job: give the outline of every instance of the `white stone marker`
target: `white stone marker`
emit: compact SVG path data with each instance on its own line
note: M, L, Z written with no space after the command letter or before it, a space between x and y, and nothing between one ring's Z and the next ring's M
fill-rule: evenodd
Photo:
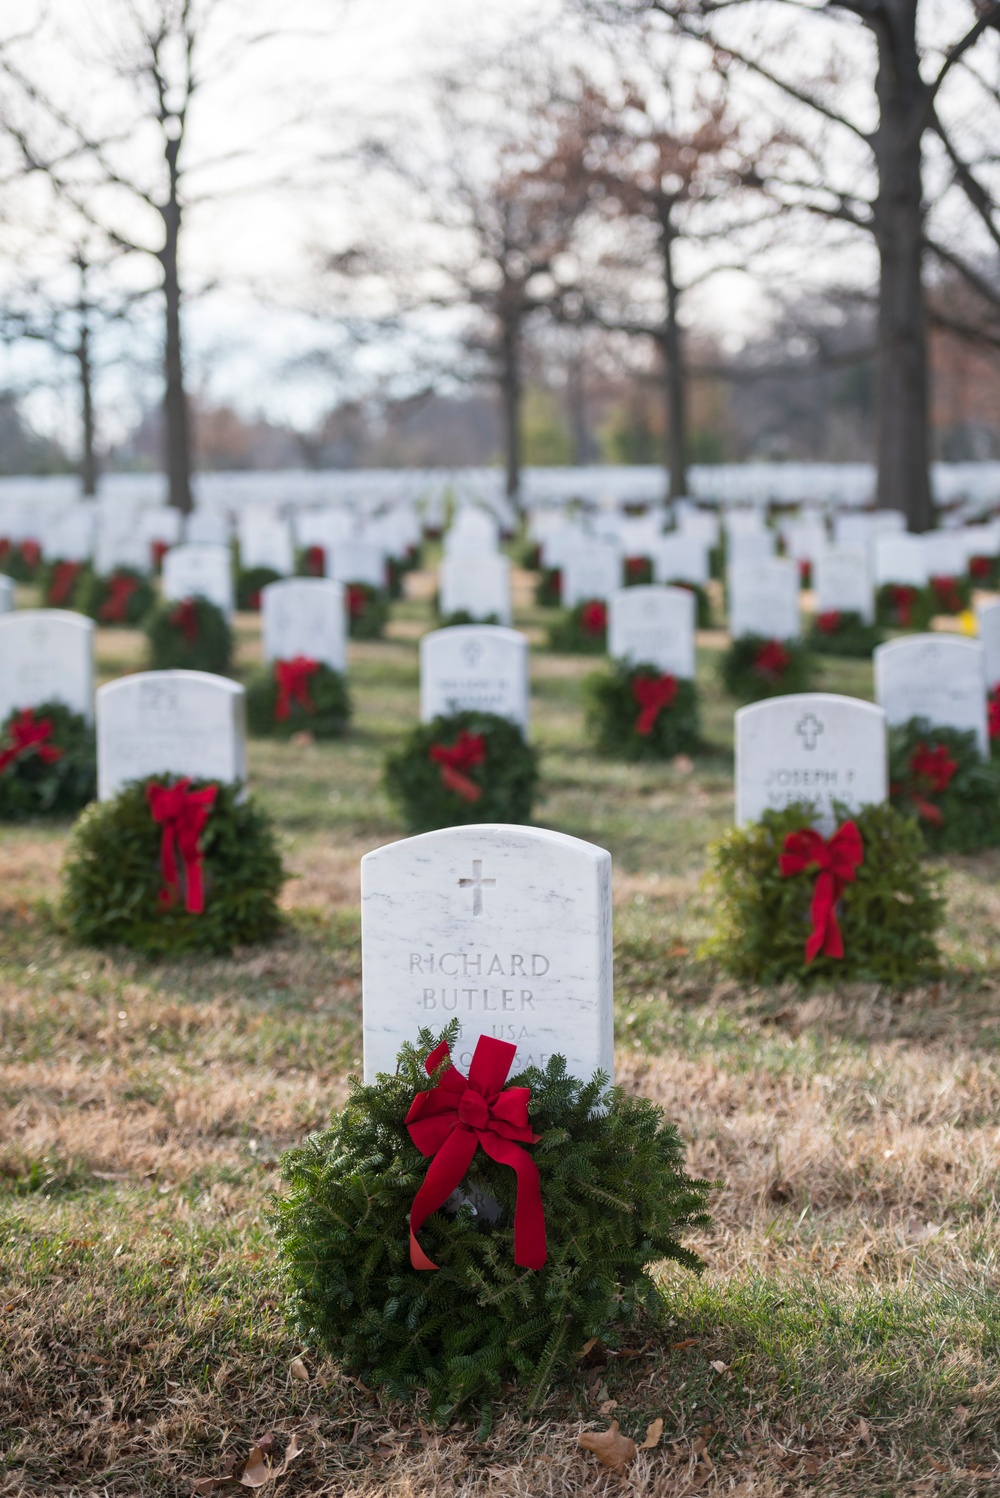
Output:
M728 535L727 542L727 563L730 568L746 563L761 561L773 557L775 553L775 536L770 530L737 531Z
M379 589L385 588L387 582L385 554L381 546L370 542L349 540L337 543L326 553L326 575L338 582L364 584Z
M269 568L286 577L295 572L294 548L291 528L288 522L279 517L249 514L243 517L238 528L241 568L245 570L261 567Z
M338 672L345 672L347 655L347 621L345 591L342 584L320 578L285 579L266 585L261 591L263 654L265 661L292 659L301 656L319 661Z
M709 581L709 549L707 544L696 537L679 534L674 534L658 539L651 551L654 580L659 583L688 582L703 586Z
M694 595L686 589L650 585L621 589L611 595L608 605L608 654L614 659L625 660L635 665L647 663L656 666L660 671L687 680L695 677L695 623L696 603Z
M710 548L714 547L719 543L720 525L719 517L709 511L684 509L678 516L678 533L684 537L701 541Z
M105 522L98 526L95 543L94 568L99 575L108 576L120 568L128 568L146 575L151 569L150 545L135 524L129 529L121 529L121 519L116 517L115 525Z
M228 517L222 512L204 508L196 508L187 517L184 530L185 542L189 544L229 546L231 538L231 527Z
M0 575L0 614L11 612L15 610L15 584L12 578L5 575Z
M93 622L81 615L61 609L20 610L0 617L0 721L14 710L38 706L47 701L58 700L90 722L93 718Z
M992 692L1000 682L1000 602L980 606L977 610L979 637L985 653L985 670L987 691Z
M572 608L581 603L593 600L607 601L622 584L622 562L620 550L616 545L597 542L575 547L566 554L561 570L561 603L564 608Z
M799 572L796 562L786 559L773 558L734 564L728 569L729 623L731 637L735 639L748 635L756 635L781 640L795 639L800 633L799 599Z
M97 692L97 735L98 793L101 800L115 796L126 783L160 773L229 782L246 779L244 687L228 679L202 672L171 670L138 673L104 685Z
M874 593L866 551L859 549L829 549L819 554L814 562L813 582L816 593L818 613L833 612L856 612L866 624L874 621Z
M889 533L884 535L876 535L873 542L875 583L877 587L890 583L905 586L924 587L928 581L927 551L922 537Z
M816 827L827 837L835 829L834 800L853 810L885 800L888 792L886 714L878 707L851 697L822 693L804 693L769 699L740 709L735 713L736 763L736 825L758 820L766 809L779 809L795 801L812 801L817 807Z
M422 723L439 716L467 710L481 710L508 718L519 725L526 737L529 730L529 651L527 637L514 630L492 625L463 625L431 631L420 640L420 714Z
M564 1055L570 1075L588 1081L596 1069L613 1072L611 858L603 848L558 832L512 825L486 824L437 830L374 850L361 861L364 1058L365 1080L393 1070L402 1041L415 1041L421 1025L438 1030L454 1017L461 1021L461 1035L452 1055L457 1068L466 1073L479 1035L491 1035L518 1045L511 1074L531 1065L544 1067L553 1054Z
M460 552L445 556L440 566L440 609L443 616L465 611L475 619L485 620L493 616L504 626L511 623L510 561L503 553L478 551L466 553Z
M190 543L170 549L164 556L162 570L162 586L164 599L175 601L194 596L204 597L227 615L233 613L234 597L231 554L227 547L215 545Z
M981 642L943 634L924 634L883 644L874 650L874 665L876 700L885 711L890 726L902 725L914 718L926 718L932 726L974 732L981 755L987 757L989 750L987 711L986 653Z

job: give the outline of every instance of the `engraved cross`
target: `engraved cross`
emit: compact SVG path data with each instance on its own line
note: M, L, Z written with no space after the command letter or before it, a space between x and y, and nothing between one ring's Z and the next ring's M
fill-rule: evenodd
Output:
M482 891L484 886L495 886L497 881L493 878L482 878L482 860L473 860L473 874L472 878L462 877L458 882L460 887L471 887L473 892L473 903L472 914L475 916L483 914L483 896Z
M796 732L802 737L805 749L809 751L816 749L818 737L823 731L823 724L815 717L813 713L809 712L803 718L796 727Z

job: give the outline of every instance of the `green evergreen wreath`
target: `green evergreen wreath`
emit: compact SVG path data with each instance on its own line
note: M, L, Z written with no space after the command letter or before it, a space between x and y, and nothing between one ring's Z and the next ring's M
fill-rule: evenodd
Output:
M625 587L649 585L653 583L653 563L650 557L643 555L633 555L625 558L624 565L624 577L623 582Z
M223 675L228 673L232 667L233 637L229 622L222 610L201 595L188 599L159 602L145 621L149 669L188 669Z
M863 980L902 986L932 974L938 962L936 934L945 913L939 877L922 863L923 844L914 822L887 804L868 806L853 815L841 806L836 808L838 825L849 818L858 826L865 855L853 881L845 886L837 912L845 953L840 959L820 955L807 965L803 949L811 928L810 911L815 880L811 874L783 877L778 864L786 836L810 824L814 813L809 802L801 802L777 811L766 811L760 822L731 829L710 848L707 887L716 917L715 931L703 950L739 981L760 983Z
M390 614L389 599L384 591L366 583L352 582L345 584L350 638L362 640L381 639Z
M20 583L32 583L38 575L42 565L41 547L36 540L29 539L19 542L12 542L4 538L0 540L0 571Z
M160 862L162 828L150 815L145 780L131 783L111 800L92 803L76 824L64 862L62 913L71 933L79 942L97 947L119 945L154 954L228 953L237 945L262 943L275 935L281 924L277 900L285 875L270 817L251 799L242 799L239 785L218 783L217 796L199 841L204 855L205 907L201 913L191 914L179 904L161 910L158 899L163 885ZM195 781L191 788L196 791L216 782ZM151 777L158 784L169 784L172 777Z
M251 677L246 688L247 721L250 732L256 736L287 738L298 732L309 731L316 739L330 739L343 736L351 717L351 704L347 682L344 675L319 661L316 671L311 673L308 680L308 696L313 705L311 711L298 700L289 701L288 717L280 721L275 714L279 699L276 663L271 663Z
M384 777L387 794L400 809L409 832L416 833L450 826L486 822L529 823L538 779L538 755L515 723L498 715L475 711L466 711L437 718L412 730L401 748L386 759ZM462 735L482 738L485 752L480 761L461 770L459 775L481 793L474 799L449 786L444 766L430 756L436 746L452 747L463 741Z
M77 601L89 572L89 566L86 562L54 559L43 565L39 573L39 588L43 607L71 609L77 608Z
M876 594L876 622L884 628L912 629L922 632L928 629L936 610L934 598L929 588L903 584L885 583L878 588Z
M696 754L703 746L700 733L697 687L691 680L678 679L672 703L658 711L649 733L639 733L641 708L636 698L635 683L643 679L660 679L664 674L657 666L615 661L609 673L595 673L584 682L588 729L599 753L632 760L668 760L679 754Z
M446 616L439 616L440 623L439 627L443 628L448 627L472 625L497 625L501 623L499 616L495 613L480 617L475 617L466 610L457 610Z
M696 604L696 628L701 629L711 628L713 620L712 606L708 591L703 585L689 581L676 579L669 579L666 586L684 589L690 592L695 596Z
M874 650L884 640L883 631L876 625L866 623L859 613L852 611L825 611L815 616L806 638L807 648L815 653L851 658L870 659Z
M812 689L814 674L814 662L809 650L801 640L773 640L757 635L746 635L734 640L720 658L719 669L722 683L727 693L742 702L748 703L776 696L804 692Z
M58 701L47 701L28 710L34 725L50 724L50 731L41 743L14 754L0 771L0 820L11 822L46 814L75 814L91 800L96 792L96 757L94 729L84 718ZM26 721L23 710L16 710L8 716L0 730L0 761L15 748L17 741L17 723ZM45 751L58 751L58 758Z
M282 580L283 575L273 568L259 566L250 568L239 568L236 577L236 592L237 608L242 611L259 612L261 605L261 591L267 585Z
M79 609L104 627L133 627L139 625L153 606L156 596L150 579L133 568L119 567L107 576L88 572L82 579L76 594Z
M968 569L969 577L974 587L994 590L1000 582L1000 555L996 556L977 554L969 558Z
M607 606L602 600L592 599L577 604L574 608L565 611L549 626L548 637L549 649L565 653L594 654L604 654L606 650L607 622Z
M1000 761L981 758L974 733L934 726L925 719L915 719L890 731L890 794L894 806L916 821L928 848L935 852L971 852L1000 844Z
M561 568L543 568L535 587L535 602L537 607L561 607Z
M956 575L932 575L929 580L928 588L933 604L933 612L939 615L956 616L969 609L972 595L972 584L968 574Z
M429 1164L410 1139L404 1119L416 1093L435 1085L422 1065L437 1041L422 1029L418 1046L403 1045L394 1075L382 1074L368 1087L353 1079L347 1104L330 1127L284 1155L281 1171L289 1189L274 1200L270 1214L290 1289L290 1313L299 1331L370 1384L405 1399L429 1390L431 1418L443 1420L468 1401L487 1406L515 1378L536 1403L556 1378L572 1368L586 1339L597 1336L614 1348L626 1328L660 1314L662 1302L648 1269L667 1258L698 1272L702 1264L678 1239L683 1230L708 1223L704 1210L710 1184L685 1175L680 1137L655 1104L606 1085L600 1073L585 1085L567 1076L561 1056L509 1080L530 1089L529 1118L539 1142L529 1148L539 1172L547 1238L547 1261L541 1270L524 1270L513 1263L513 1215L516 1175L478 1150L466 1180L502 1208L495 1223L479 1219L469 1207L433 1214L420 1232L438 1271L416 1271L409 1262L408 1213ZM441 1036L454 1045L458 1027L454 1021Z

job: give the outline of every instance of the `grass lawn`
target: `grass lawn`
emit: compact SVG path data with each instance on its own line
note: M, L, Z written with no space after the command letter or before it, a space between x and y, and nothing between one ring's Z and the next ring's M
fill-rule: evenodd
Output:
M832 991L741 989L696 957L712 913L700 886L707 844L732 814L732 708L714 684L718 637L706 637L699 661L705 731L716 749L691 772L602 763L582 746L581 679L600 662L533 652L533 723L543 754L544 795L537 821L609 847L615 867L618 1079L664 1104L689 1144L688 1169L726 1184L712 1196L713 1227L690 1241L707 1266L700 1280L677 1270L663 1279L670 1320L620 1357L592 1349L571 1382L522 1419L515 1390L493 1429L428 1427L417 1409L377 1397L288 1332L265 1213L282 1150L328 1120L360 1058L359 856L403 832L379 786L382 756L418 714L416 638L431 622L426 601L397 604L389 640L351 649L355 731L338 745L250 744L252 788L278 819L292 876L285 893L289 929L274 947L170 964L74 948L60 932L55 904L67 825L3 829L0 851L0 1494L185 1495L268 1428L306 1448L281 1487L294 1494L406 1498L584 1494L983 1494L1000 1492L1000 1000L1000 853L947 861L946 978L903 994L863 985ZM664 1441L617 1478L576 1448L577 1433L616 1420L637 1439L661 1416ZM140 663L140 636L102 630L97 639L102 680ZM826 662L823 689L872 695L868 664ZM257 621L240 618L240 664L257 659ZM516 621L541 642L543 615L525 607Z

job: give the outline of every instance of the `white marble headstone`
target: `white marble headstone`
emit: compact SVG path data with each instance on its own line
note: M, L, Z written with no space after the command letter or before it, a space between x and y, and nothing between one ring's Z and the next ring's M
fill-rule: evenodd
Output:
M678 531L682 536L701 541L710 548L715 547L719 542L720 524L718 515L702 510L693 511L685 509L678 514Z
M443 616L465 611L475 619L484 620L494 616L500 624L509 625L511 621L510 561L500 552L470 552L451 553L443 558L440 570L440 609Z
M95 518L89 509L78 508L58 517L46 530L45 553L46 559L85 562L90 560L94 548Z
M679 534L659 538L651 552L654 580L661 583L687 582L705 586L709 579L709 548L707 543L695 537Z
M888 792L886 715L879 707L853 698L823 693L804 693L769 699L740 709L735 715L736 759L736 825L759 820L764 810L781 808L796 801L812 801L818 810L815 825L826 837L835 829L833 802L839 802L853 811L885 800Z
M728 569L729 623L731 637L735 639L748 635L756 635L781 640L789 640L798 637L800 629L799 602L799 572L796 562L786 559L773 558L733 564Z
M127 568L144 574L150 572L151 560L149 544L135 523L127 529L122 527L120 518L116 517L113 523L103 522L97 529L94 554L94 568L99 575L108 576L120 568Z
M570 608L591 600L606 601L622 584L622 563L620 550L616 545L595 542L575 547L566 554L561 571L561 600L563 607Z
M381 546L368 541L345 540L334 545L326 552L326 575L336 581L347 583L364 584L377 589L385 588L387 579L385 554Z
M171 548L164 556L162 570L162 586L164 598L171 601L198 596L205 598L228 615L233 611L234 597L231 554L227 546L193 543Z
M5 575L0 575L0 614L11 612L15 609L15 584L12 578Z
M98 795L102 800L114 796L126 783L159 773L230 782L246 779L244 688L231 680L202 672L174 670L138 673L103 685L97 692Z
M171 547L181 543L184 515L175 507L166 505L153 507L143 511L139 519L139 529L145 543L150 547L155 543L161 543Z
M416 1040L421 1025L437 1030L457 1016L462 1031L452 1059L466 1072L479 1035L491 1035L518 1045L511 1074L531 1065L544 1067L555 1053L565 1057L569 1073L587 1081L598 1068L611 1076L613 1068L611 858L605 850L566 834L528 827L486 824L440 830L398 842L368 853L361 862L364 1076L371 1082L378 1072L393 1072L401 1043Z
M263 655L265 660L286 660L301 656L316 660L339 672L346 670L347 626L345 592L342 584L321 578L284 579L267 585L261 590Z
M269 568L287 577L295 571L294 547L291 528L288 522L278 517L264 517L250 514L242 519L238 529L240 552L240 565L245 570L253 568Z
M206 508L202 509L196 508L187 516L184 532L185 542L189 544L229 546L231 538L231 526L227 516L222 512Z
M986 653L981 642L944 634L921 634L883 644L874 651L876 700L885 711L890 726L902 725L914 718L924 718L933 726L974 732L982 756L988 756Z
M928 577L965 577L968 566L968 554L963 534L959 531L944 532L939 530L927 533L918 538L924 547L926 569Z
M874 565L874 579L877 587L890 583L905 586L925 587L928 580L927 552L922 537L889 533L876 536L873 543Z
M628 661L632 664L652 664L662 672L687 680L695 677L695 623L696 603L693 593L684 589L652 585L621 589L612 594L608 604L608 653L612 658Z
M814 565L813 584L816 594L817 612L856 612L867 624L874 620L874 594L866 551L859 549L829 549L819 554Z
M508 718L518 724L527 737L529 726L529 652L526 636L502 626L464 625L437 630L424 635L420 642L420 715L423 723L436 717L466 710L486 711Z
M93 720L93 622L81 615L58 609L20 610L0 617L0 721L14 710L37 706L47 701L59 701L89 721Z
M727 537L727 565L731 567L772 558L775 552L775 536L770 530L737 531Z
M985 669L987 690L991 692L1000 684L1000 603L980 605L977 611L979 638L985 653Z

